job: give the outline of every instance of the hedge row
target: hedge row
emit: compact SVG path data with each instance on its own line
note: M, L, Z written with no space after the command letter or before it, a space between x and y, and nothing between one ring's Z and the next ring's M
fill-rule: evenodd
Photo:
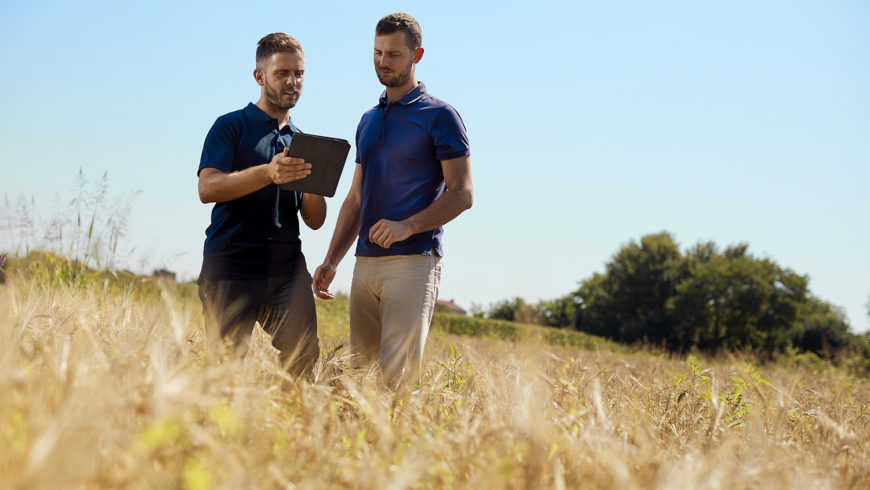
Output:
M564 330L499 320L470 317L446 313L436 313L433 318L430 330L457 335L486 338L491 338L513 342L521 341L536 341L549 345L589 350L603 350L613 352L630 352L631 348L594 336L573 330Z

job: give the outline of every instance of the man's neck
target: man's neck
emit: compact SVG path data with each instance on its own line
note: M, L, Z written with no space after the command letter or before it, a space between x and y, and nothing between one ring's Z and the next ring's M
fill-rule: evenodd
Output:
M418 84L415 78L416 77L412 77L407 83L397 87L386 87L387 102L393 102L402 98L416 88Z
M261 97L255 105L265 113L278 121L278 127L280 129L287 125L290 119L290 114L289 110L284 110L272 107Z

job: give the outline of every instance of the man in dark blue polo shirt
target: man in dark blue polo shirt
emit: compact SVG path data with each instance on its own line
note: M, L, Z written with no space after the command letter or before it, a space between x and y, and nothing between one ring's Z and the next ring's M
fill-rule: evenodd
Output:
M416 20L407 14L397 13L382 18L376 26L374 59L377 76L386 89L377 105L362 116L356 135L357 163L351 188L341 208L332 240L324 261L315 271L313 287L319 297L330 300L334 295L327 289L334 278L337 265L358 237L350 303L350 345L355 365L364 366L377 362L386 381L394 387L403 381L419 382L423 352L440 285L443 226L472 205L472 186L468 140L463 122L451 106L429 94L424 85L416 81L415 68L423 54L421 30Z
M301 248L297 211L309 228L318 229L325 221L326 205L322 196L282 190L278 185L302 179L310 173L311 165L301 159L287 157L292 136L299 131L291 121L289 111L300 98L304 75L304 54L298 41L286 34L276 33L263 37L258 44L254 77L262 89L258 102L218 118L206 137L199 167L199 196L203 203L215 203L207 230L199 286L210 344L223 339L239 351L246 346L256 320L269 333L287 368L294 374L309 373L319 354L311 280Z

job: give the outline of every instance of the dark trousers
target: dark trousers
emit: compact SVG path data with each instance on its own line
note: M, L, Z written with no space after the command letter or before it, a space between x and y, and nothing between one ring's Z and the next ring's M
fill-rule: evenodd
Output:
M201 279L199 283L199 295L202 302L210 348L215 348L215 342L226 341L233 349L242 351L246 348L256 320L272 338L272 345L279 350L282 362L293 375L309 374L319 355L319 345L316 329L316 313L311 285L312 281L303 255L299 253L292 267L282 274L255 280L213 279Z

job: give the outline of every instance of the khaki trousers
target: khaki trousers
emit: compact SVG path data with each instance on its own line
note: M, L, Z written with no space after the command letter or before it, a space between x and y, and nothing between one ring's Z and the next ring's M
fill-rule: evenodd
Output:
M354 366L366 368L377 362L385 381L393 387L407 381L414 383L419 382L424 348L439 291L442 269L442 259L434 254L422 255L405 255L382 257L357 257L353 275L350 299L350 346Z

